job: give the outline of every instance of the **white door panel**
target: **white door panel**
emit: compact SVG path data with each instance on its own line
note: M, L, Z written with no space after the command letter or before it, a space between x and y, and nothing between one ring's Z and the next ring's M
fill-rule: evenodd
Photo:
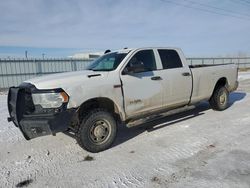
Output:
M131 75L122 75L122 79L124 95L125 109L127 116L133 116L137 114L162 107L163 91L162 85L161 82L163 80L152 80L152 77L155 78L158 71L149 71L151 72L146 72L138 73Z
M191 72L187 64L183 62L183 58L182 60L176 50L168 49L158 49L157 54L158 60L159 58L162 64L163 70L160 71L160 75L162 78L162 82L164 90L163 106L171 107L175 107L188 104L192 90L192 79Z
M166 106L170 107L178 105L184 105L188 103L190 98L192 87L192 80L191 75L187 76L184 76L183 73L186 73L185 68L178 68L176 69L166 69L161 71L162 83L164 88L164 92L163 105Z

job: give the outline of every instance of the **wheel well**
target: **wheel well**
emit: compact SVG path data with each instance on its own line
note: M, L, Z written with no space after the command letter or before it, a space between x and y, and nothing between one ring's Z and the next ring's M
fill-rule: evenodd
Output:
M221 77L223 78L220 78L217 82L215 86L215 89L221 86L226 86L227 88L227 79L225 77Z
M223 86L225 86L227 89L227 83L228 85L227 80L225 77L223 77L219 79L216 84L214 88L213 93L214 93L217 88ZM212 93L212 95L213 95L213 94Z
M80 122L84 116L85 115L91 110L97 108L101 108L105 109L109 112L115 115L115 117L117 120L121 120L119 113L119 111L116 105L111 99L103 97L99 97L101 98L96 98L90 99L86 101L79 107L78 111L78 115Z

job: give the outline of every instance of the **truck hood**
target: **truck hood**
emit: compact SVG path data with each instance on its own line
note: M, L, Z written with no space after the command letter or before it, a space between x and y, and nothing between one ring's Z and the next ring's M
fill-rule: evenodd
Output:
M84 86L86 82L95 82L105 78L108 74L108 72L101 71L83 70L84 71L80 71L61 73L53 74L45 76L38 77L25 81L26 83L30 83L34 85L37 89L50 89L61 88L67 90L67 88L76 86L80 84Z

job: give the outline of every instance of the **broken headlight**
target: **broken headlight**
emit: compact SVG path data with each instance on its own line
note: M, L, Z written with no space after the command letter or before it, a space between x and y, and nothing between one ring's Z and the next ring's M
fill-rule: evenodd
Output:
M61 107L63 103L67 103L69 99L68 95L64 92L60 92L58 93L32 93L32 97L34 105L40 105L44 108L57 108Z

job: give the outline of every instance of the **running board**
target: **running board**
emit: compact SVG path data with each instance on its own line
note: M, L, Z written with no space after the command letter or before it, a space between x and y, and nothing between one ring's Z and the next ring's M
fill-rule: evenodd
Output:
M186 106L179 108L167 111L168 112L165 112L148 116L144 118L128 122L126 125L128 127L132 127L146 123L148 123L164 117L179 113L191 110L195 108L195 106L193 105L189 106Z

